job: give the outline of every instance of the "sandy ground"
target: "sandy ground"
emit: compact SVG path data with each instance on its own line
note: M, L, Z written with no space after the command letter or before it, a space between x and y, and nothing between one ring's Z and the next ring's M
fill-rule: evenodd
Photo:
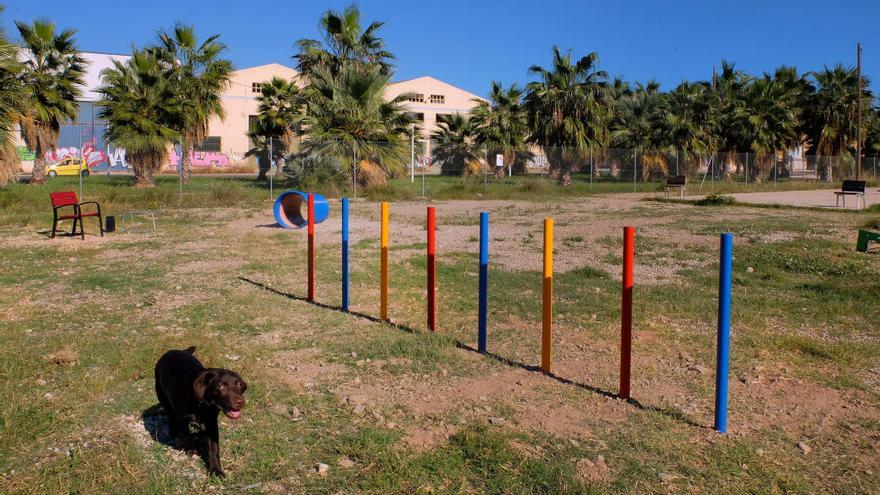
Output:
M732 195L737 201L755 204L773 204L793 206L836 208L836 197L833 190L808 190L806 191L787 191L771 192L737 193ZM868 207L880 203L880 190L872 187L866 190L865 200ZM855 196L846 196L846 208L855 209L857 202ZM686 199L701 199L703 195L687 196ZM841 208L843 208L843 198L841 198Z

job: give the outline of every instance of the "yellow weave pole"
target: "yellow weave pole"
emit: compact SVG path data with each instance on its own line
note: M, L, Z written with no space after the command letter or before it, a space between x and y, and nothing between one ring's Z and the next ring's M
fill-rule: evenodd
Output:
M542 371L546 373L551 373L552 353L552 325L553 281L553 221L551 217L544 220L544 243L543 266L543 303L542 326L542 342L541 365Z
M388 256L389 234L388 230L389 208L388 202L381 202L381 233L380 237L381 257L380 280L380 316L382 320L388 321Z

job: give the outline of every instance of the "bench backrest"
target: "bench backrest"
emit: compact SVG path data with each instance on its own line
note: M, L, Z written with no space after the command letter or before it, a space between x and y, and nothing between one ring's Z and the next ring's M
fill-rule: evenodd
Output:
M866 186L866 181L844 180L842 184L842 192L857 192L864 193Z
M682 186L686 185L686 176L680 175L676 176L670 176L667 178L666 185L669 186Z
M73 191L61 191L57 192L51 192L50 195L52 206L56 208L61 206L76 205L79 203L76 193Z

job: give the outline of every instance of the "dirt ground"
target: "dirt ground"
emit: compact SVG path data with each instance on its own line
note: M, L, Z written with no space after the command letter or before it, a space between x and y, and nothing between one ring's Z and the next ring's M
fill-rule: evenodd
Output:
M88 312L98 323L77 319L78 304L62 301L56 310L70 317L64 328L54 325L36 300L12 297L17 288L7 281L0 294L8 304L0 315L15 337L3 352L31 343L41 367L20 377L22 383L43 383L36 394L91 394L55 375L81 373L85 386L99 388L102 413L71 415L70 423L94 433L99 420L134 445L124 469L110 460L96 468L130 482L129 471L148 473L173 463L147 490L213 492L198 462L158 442L162 427L141 409L152 405L150 374L158 350L196 342L205 361L238 369L253 383L247 420L223 425L233 447L223 451L228 474L239 481L224 488L231 493L245 486L268 493L397 493L491 491L469 474L442 473L413 487L405 481L422 459L447 451L478 424L502 436L521 462L557 463L583 483L602 492L707 493L728 485L731 493L832 492L848 476L844 489L870 493L880 479L880 357L871 351L860 359L832 346L859 341L870 350L880 342L877 328L842 328L836 316L802 314L801 301L762 305L761 285L781 275L764 267L738 264L734 355L728 436L714 433L714 285L695 281L716 276L718 233L732 230L745 260L762 247L800 242L833 247L836 258L850 256L861 217L840 217L812 210L707 207L646 201L644 194L614 194L554 202L496 201L437 202L441 336L425 332L423 275L425 203L391 203L392 325L377 321L379 204L360 200L351 201L353 316L338 312L339 202L331 201L331 218L318 226L318 306L304 302L305 232L278 229L269 210L218 209L169 213L158 218L159 231L50 241L26 229L0 240L9 253L47 249L69 265L32 282L103 302ZM619 287L622 228L637 227L637 314L632 401L617 400L619 341ZM542 254L542 219L555 219L556 302L553 373L538 372L540 281ZM480 211L490 211L491 279L499 295L492 302L490 355L475 353L474 286ZM29 481L61 472L57 486L91 468L65 462L57 452L35 464L16 453L15 471L5 466L0 481L27 493ZM352 447L369 433L393 441L361 455ZM54 432L51 441L89 442L88 432L73 440L68 432ZM517 466L504 464L500 477L526 476ZM121 394L133 397L130 408L111 404ZM63 328L86 329L79 340L65 335ZM28 265L19 259L4 266L10 273ZM322 462L332 466L328 478L313 469ZM395 469L368 459L380 453ZM121 348L110 359L100 347ZM826 192L776 194L774 198ZM389 471L401 477L388 483Z

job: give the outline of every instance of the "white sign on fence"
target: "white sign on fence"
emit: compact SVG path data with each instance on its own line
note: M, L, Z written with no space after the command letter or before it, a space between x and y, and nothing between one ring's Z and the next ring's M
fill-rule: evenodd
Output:
M503 167L504 165L504 158L502 154L496 154L496 167Z

